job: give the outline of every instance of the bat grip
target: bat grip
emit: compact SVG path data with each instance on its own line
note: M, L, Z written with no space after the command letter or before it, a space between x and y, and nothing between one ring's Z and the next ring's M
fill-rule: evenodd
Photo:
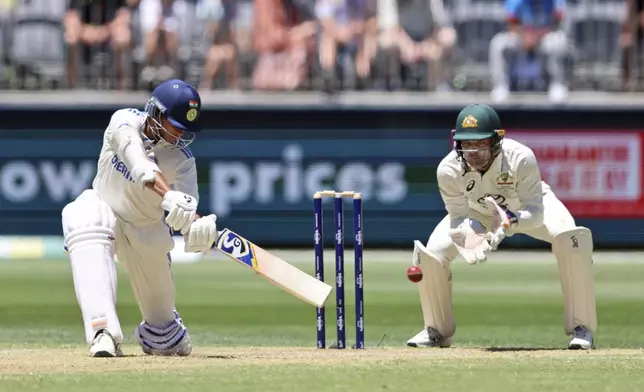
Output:
M221 231L217 231L217 240L212 244L211 249L217 248L216 247L217 241L219 238L219 237L223 231L222 229ZM202 217L198 214L196 214L196 219L198 219Z

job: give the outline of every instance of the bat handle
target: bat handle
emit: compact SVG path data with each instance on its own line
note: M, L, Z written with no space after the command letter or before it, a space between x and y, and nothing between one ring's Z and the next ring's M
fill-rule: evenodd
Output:
M220 235L221 235L222 232L223 234L223 230L217 232L217 240L212 244L211 249L217 248L216 247L216 245ZM202 217L198 214L197 213L195 218L198 219Z
M211 247L211 249L216 249L217 243L218 242L220 237L224 230L222 230L217 232L217 238L213 243Z

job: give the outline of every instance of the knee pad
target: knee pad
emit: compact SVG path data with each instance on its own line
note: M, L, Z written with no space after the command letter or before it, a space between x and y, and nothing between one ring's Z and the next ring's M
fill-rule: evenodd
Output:
M66 251L71 253L74 250L84 246L99 245L114 247L115 234L113 230L103 227L95 226L93 227L85 227L76 229L67 233L64 239L64 246Z
M62 212L62 224L63 228L65 249L70 252L74 248L94 244L113 246L115 239L116 218L107 204L106 204L95 195L91 194L83 194L76 200L65 207Z
M172 355L188 355L191 351L191 344L187 329L183 324L183 321L175 310L175 318L166 328L161 328L153 326L144 321L140 323L135 332L136 339L146 354L167 356Z
M446 267L450 269L451 263L458 254L455 246L450 244L450 246L447 250L442 247L437 247L432 245L429 241L424 247L426 253L431 255L435 260L439 262ZM415 256L413 260L416 260ZM449 241L451 242L451 238Z

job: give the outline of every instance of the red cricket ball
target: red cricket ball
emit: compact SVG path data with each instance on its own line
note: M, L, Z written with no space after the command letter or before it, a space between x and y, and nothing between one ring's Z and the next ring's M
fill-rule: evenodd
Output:
M407 275L409 280L415 283L417 283L421 281L423 277L423 273L421 269L420 268L416 266L411 266L413 267L409 267L407 271Z

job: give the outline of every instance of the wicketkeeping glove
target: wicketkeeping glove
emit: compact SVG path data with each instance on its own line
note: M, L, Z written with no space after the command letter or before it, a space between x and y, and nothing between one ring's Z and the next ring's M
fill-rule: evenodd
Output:
M499 206L492 197L487 197L485 201L489 209L493 210L493 218L490 232L487 236L487 240L492 250L496 250L498 246L506 236L511 236L512 234L511 229L517 225L518 220L515 214L504 206Z
M449 235L453 243L458 251L468 264L484 263L487 259L487 252L491 249L487 239L488 234L486 229L479 221L468 218L460 225L456 228L449 231Z

